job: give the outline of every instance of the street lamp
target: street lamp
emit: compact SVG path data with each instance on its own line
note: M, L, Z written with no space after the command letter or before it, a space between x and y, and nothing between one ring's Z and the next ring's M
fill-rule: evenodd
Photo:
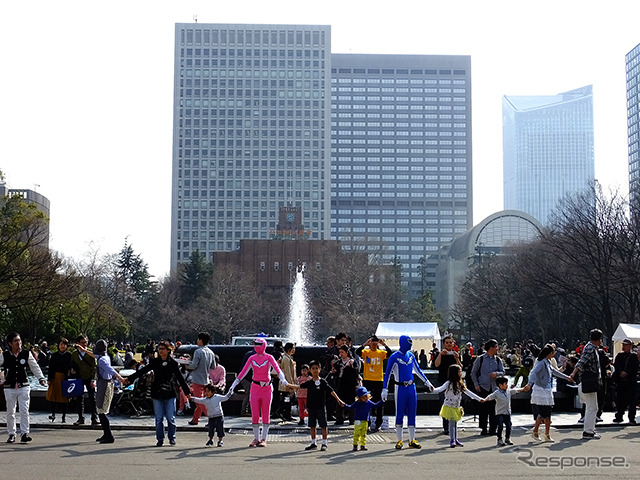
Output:
M521 342L523 341L522 334L522 314L523 310L522 306L519 306L518 309L519 330L519 341Z
M57 329L56 327L57 332L57 336L59 337L63 336L61 334L61 320L63 305L61 302L58 307L59 312L58 310Z

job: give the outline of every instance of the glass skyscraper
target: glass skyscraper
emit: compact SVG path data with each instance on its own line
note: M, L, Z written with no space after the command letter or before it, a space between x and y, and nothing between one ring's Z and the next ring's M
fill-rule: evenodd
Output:
M276 225L279 206L287 205L302 207L302 222L310 231L310 239L329 238L330 169L330 27L298 25L249 25L188 23L175 25L174 111L172 191L171 268L188 261L191 253L198 249L210 261L214 251L237 250L240 239L268 239Z
M331 239L360 239L377 242L385 247L388 262L395 260L402 264L403 282L408 292L414 296L435 288L436 251L472 226L471 87L470 56L433 56L334 54L331 58Z
M639 157L640 139L638 130L640 122L639 112L640 98L640 43L630 51L626 56L626 74L627 96L628 136L629 185L630 198L637 202L640 200L640 161Z
M524 211L545 225L560 199L566 195L584 190L594 178L594 151L592 86L588 86L552 96L503 96L503 135L504 209Z

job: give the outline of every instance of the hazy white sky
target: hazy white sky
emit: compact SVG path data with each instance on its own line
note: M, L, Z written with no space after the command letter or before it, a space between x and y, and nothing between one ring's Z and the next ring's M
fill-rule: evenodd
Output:
M427 0L384 2L350 0L308 1L120 1L103 2L34 0L0 2L1 97L0 166L12 188L35 188L51 200L51 246L68 257L82 258L91 246L106 254L118 252L127 238L158 278L169 271L174 23L192 21L195 13L200 23L253 23L326 24L332 27L332 53L459 54L472 56L474 224L502 208L502 145L501 96L554 94L593 83L594 89L596 177L605 185L628 191L625 70L625 54L640 42L640 4L637 0L595 1L488 1L460 0L453 2Z

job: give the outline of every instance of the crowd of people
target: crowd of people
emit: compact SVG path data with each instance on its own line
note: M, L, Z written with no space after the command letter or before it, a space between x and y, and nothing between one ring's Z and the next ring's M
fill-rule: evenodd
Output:
M622 341L622 351L612 359L603 343L602 331L593 329L588 340L570 351L552 342L540 347L531 341L516 343L510 347L491 338L474 352L471 342L458 347L453 336L447 334L442 341L442 349L414 352L410 337L401 336L398 351L392 351L383 339L373 335L356 349L347 333L328 337L324 353L309 363L297 366L294 343L278 344L268 354L266 339L258 337L245 357L236 378L226 390L226 370L209 346L210 336L204 332L197 334L197 347L188 362L176 360L172 353L174 345L169 341L147 342L140 362L133 357L137 346L121 345L125 355L114 345L98 339L90 349L88 337L80 335L73 344L62 337L52 353L44 342L33 350L23 348L21 336L16 331L6 336L6 347L0 356L1 379L7 406L7 443L17 440L16 407L20 407L20 442L30 442L29 413L30 392L29 373L43 386L48 386L46 398L51 406L50 421L55 422L58 414L65 424L70 400L75 403L78 417L73 425L83 425L89 416L92 425L101 426L103 431L98 443L113 443L115 439L110 427L109 414L117 391L144 381L151 399L156 422L156 446L163 446L166 437L170 445L176 445L176 416L191 410L190 425L198 425L202 416L207 418L208 446L223 447L224 429L223 402L228 401L239 386L244 388L243 410L250 412L254 438L249 447L265 447L272 416L278 416L285 421L294 421L292 406L297 403L298 425L309 425L311 442L307 450L317 449L316 428L320 427L322 436L320 450L327 450L328 422L354 425L353 450L366 450L366 433L378 431L383 426L384 408L390 389L394 391L397 449L403 448L403 423L406 415L409 434L408 448L421 448L415 437L417 399L415 377L421 378L429 391L439 394L441 403L442 433L448 435L451 448L464 446L458 437L458 424L464 415L463 402L473 402L477 408L480 435L495 436L498 446L512 445L511 401L514 394L531 391L530 401L534 424L531 435L537 442L554 442L550 430L554 402L553 377L557 378L557 391L578 397L582 407L583 439L599 439L596 429L606 398L611 398L615 413L614 422L622 423L626 414L630 424L634 424L638 400L637 383L640 353L629 338ZM429 367L437 371L437 387L433 386L423 371ZM510 379L506 372L516 373Z

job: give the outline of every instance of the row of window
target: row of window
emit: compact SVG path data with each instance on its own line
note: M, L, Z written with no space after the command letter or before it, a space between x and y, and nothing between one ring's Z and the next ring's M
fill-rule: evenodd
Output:
M185 58L187 66L196 65L200 65L201 60L205 66L209 63L209 57L211 57L211 63L217 62L219 58L222 63L228 57L230 63L237 58L239 63L243 58L268 59L304 58L308 59L313 58L323 58L325 53L324 49L208 49L204 49L181 49L180 57L181 59L181 66L184 65Z
M428 87L424 88L418 87L361 87L339 86L341 87L332 86L331 89L332 93L338 92L371 93L449 93L447 94L456 93L466 94L466 88L442 88Z
M457 79L453 80L449 79L429 79L413 78L409 79L395 78L379 78L375 77L365 78L349 78L339 77L341 78L331 77L331 84L385 84L408 85L466 85L466 79Z
M459 163L465 163L469 160L465 158L432 157L422 158L417 157L411 159L407 157L396 158L384 157L356 157L352 158L346 157L338 157L339 164L332 163L331 170L356 171L361 170L376 171L374 170L393 171L466 171L466 166L460 165L453 167L445 165L452 162ZM425 165L424 162L446 164L441 166ZM418 165L402 165L402 163L407 163L411 161L418 162ZM377 162L386 163L382 165L372 165ZM354 163L359 161L366 162L362 164Z
M463 102L468 99L465 97L435 96L421 96L417 97L397 96L376 96L378 95L362 96L332 95L330 99L334 102L354 102L358 101L377 102L406 102L410 101L414 103L421 102L447 102L456 101Z
M252 150L209 150L201 150L179 149L178 153L179 161L184 157L188 160L188 157L209 157L207 156L216 157L238 158L267 157L272 159L277 158L281 159L284 158L290 159L297 158L311 159L309 158L323 158L324 154L324 150L315 150L318 147L314 144L314 151L274 150Z
M465 123L430 122L373 122L351 121L331 121L331 127L360 127L377 128L381 127L404 128L451 128L452 126L455 128L466 128L467 124ZM466 119L466 115L454 115L455 120L461 120ZM365 134L358 131L354 131L353 134ZM451 120L451 115L446 116ZM344 132L349 130L340 130ZM434 119L439 117L434 116ZM441 118L445 116L442 115Z
M331 117L342 119L346 118L365 119L439 119L443 119L447 120L456 119L466 119L466 114L459 113L455 114L445 113L420 113L414 112L410 113L402 113L398 112L394 113L389 112L380 114L381 113L339 112L336 116L335 111ZM366 123L371 124L371 121Z
M411 149L405 148L358 148L342 147L340 148L332 148L332 153L359 153L363 154L366 153L371 154L384 153L413 154L437 154L439 153L445 155L454 153L455 154L466 154L466 149L453 149L448 148L434 149L429 148L423 149L415 148ZM451 144L440 141L440 145L449 145ZM413 160L418 160L417 158Z
M326 36L326 30L282 30L260 29L230 29L208 28L203 29L180 29L180 39L181 45L214 45L249 46L253 45L258 46L319 46L324 47Z
M280 186L286 190L274 191L276 190L251 191L231 190L209 191L207 196L214 198L275 198L282 199L290 197L297 199L304 199L319 200L322 196L323 191L290 191L290 187ZM213 200L178 200L177 205L179 209L186 208L207 208L209 203L214 202ZM382 196L386 196L383 192Z
M393 198L407 198L413 196L411 191L402 192L400 191L391 191L387 192L373 191L339 191L334 193L336 197L374 197ZM454 193L450 192L422 192L421 195L430 198L467 198L467 192L458 192Z
M338 104L332 104L331 108L332 112L338 110L432 110L430 111L438 110L451 111L449 110L466 111L466 105L440 105L418 104Z
M324 105L324 101L308 100L287 100L287 108L292 109L295 101L295 110L291 110L292 113L287 113L287 117L306 118L325 118ZM214 117L243 117L243 115L251 116L251 113L247 114L246 111L239 109L217 109L219 110L204 108L179 108L179 118L188 117L197 117L201 116L206 117L210 115ZM265 126L268 125L269 119L259 119L255 118L251 121L254 127L261 125ZM322 109L317 106L319 101Z
M247 78L260 78L265 79L269 78L274 79L278 78L282 79L289 78L306 78L319 79L324 78L324 61L312 61L309 66L314 69L303 71L301 65L295 70L290 69L288 70L268 68L263 64L264 69L219 69L197 68L181 68L178 73L180 78L214 78L218 77L223 78L237 78L242 79ZM254 68L260 66L254 64Z

